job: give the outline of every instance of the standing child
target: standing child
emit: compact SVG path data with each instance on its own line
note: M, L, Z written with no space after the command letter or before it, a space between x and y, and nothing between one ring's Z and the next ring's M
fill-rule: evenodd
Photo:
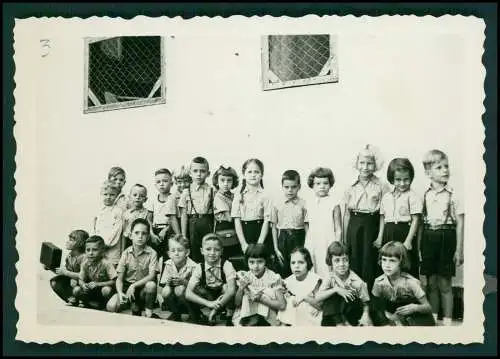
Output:
M108 180L114 184L119 190L119 194L117 196L115 200L115 204L119 206L123 211L127 210L129 207L128 199L126 195L122 191L124 186L126 182L126 174L123 168L119 167L112 167L108 174Z
M168 239L168 253L169 259L165 261L165 267L160 280L160 287L163 287L161 295L166 304L166 308L172 312L170 320L181 321L181 306L184 305L190 312L191 316L190 320L193 321L193 316L191 313L191 307L190 303L186 301L185 294L186 288L193 271L197 264L192 259L188 257L189 253L189 243L187 239L181 235L175 235Z
M214 192L212 187L205 182L207 178L210 174L208 161L202 157L196 157L191 161L190 168L190 176L193 182L188 188L184 190L178 204L181 209L181 228L183 236L187 238L187 232L189 229L190 249L192 259L197 262L201 262L203 259L201 252L201 242L203 237L207 234L212 232L214 224L213 209L213 202Z
M117 275L116 271L113 265L104 258L105 246L103 238L99 236L91 236L85 242L85 259L81 266L81 270L79 274L79 285L75 288L74 292L76 299L85 306L89 306L90 303L96 303L97 309L104 309L107 303L114 291L114 286Z
M340 207L335 196L329 193L335 182L334 176L330 168L318 167L312 171L308 178L308 185L314 192L316 198L313 202L308 204L307 210L309 222L309 229L305 243L305 247L310 251L312 258L314 272L325 279L329 277L329 269L326 263L326 255L329 245L334 241L341 241L342 236L341 217Z
M246 252L248 245L257 243L264 244L270 256L272 252L272 237L269 228L269 222L271 218L271 202L264 191L262 178L264 171L264 165L259 159L254 158L246 160L242 167L243 179L240 192L235 195L232 205L231 215L234 219L237 236L243 252ZM273 267L272 262L270 258L270 266Z
M217 191L214 196L213 205L214 216L215 218L214 232L221 231L235 231L235 227L233 219L231 216L231 208L234 197L234 195L231 191L238 186L239 182L237 173L234 169L228 166L220 166L213 176L213 184ZM240 256L243 254L239 242L237 245L227 246L224 249L223 254L226 259L232 256Z
M425 171L431 182L429 189L425 192L423 210L424 226L420 244L422 262L421 267L421 274L426 277L429 292L429 299L432 306L434 318L437 318L440 301L443 311L443 325L451 325L453 310L452 278L455 274L456 266L463 265L464 255L463 251L464 209L456 193L448 184L450 174L447 154L439 150L430 150L424 157L423 164Z
M185 296L187 300L198 306L193 312L195 322L215 325L215 316L226 307L227 325L232 325L231 319L234 302L234 297L236 289L236 273L231 263L222 258L222 246L220 238L214 234L208 234L203 237L201 250L204 260L196 266L188 283ZM205 308L209 311L208 320L201 318L200 308Z
M174 193L175 206L176 210L176 216L179 227L180 233L182 233L181 222L181 210L179 206L179 202L182 195L185 189L188 189L192 182L189 171L189 168L185 167L186 166L182 166L176 170L172 173L174 180L176 189ZM185 238L189 238L189 227L186 231Z
M364 326L371 325L369 313L369 304L370 298L367 285L356 273L349 269L349 260L347 251L341 242L332 242L329 247L327 253L327 263L331 268L330 277L323 282L316 297L316 301L323 302L323 309L322 326Z
M167 168L163 168L155 171L155 186L158 192L152 202L152 223L153 232L158 238L159 243L156 248L153 246L160 258L166 258L167 252L168 238L175 234L180 234L179 224L177 220L177 212L175 195L171 194L172 178L171 172Z
M131 226L131 232L132 246L128 247L123 253L117 268L116 293L107 303L107 310L111 312L120 312L130 305L132 308L132 315L140 316L143 308L145 308L145 316L151 318L159 318L153 311L157 293L157 287L156 280L158 265L157 254L147 243L148 237L151 231L149 222L141 218L136 218Z
M374 173L382 168L382 161L376 148L371 145L367 145L357 155L355 163L355 167L359 173L358 177L354 183L348 188L345 194L345 206L343 223L344 233L344 242L348 248L351 268L368 284L370 290L377 270L377 252L374 247L374 243L377 238L379 231L380 217L379 213L382 196L389 190L383 183Z
M312 271L313 265L311 255L306 248L295 248L292 252L290 261L292 273L284 282L286 289L286 308L278 313L278 320L285 325L290 326L320 326L322 317L321 307L321 303L315 298L323 280L317 274Z
M122 251L123 212L122 208L115 201L119 193L119 188L113 183L109 181L105 181L101 188L101 193L103 204L97 216L93 219L91 235L100 235L104 240L106 248L106 257L112 264L116 266L120 258Z
M409 268L409 263L406 249L402 243L398 242L388 242L381 249L379 255L379 262L382 268L384 274L376 279L372 289L373 299L373 312L372 316L375 325L425 326L434 326L435 322L431 313L432 309L420 284L419 280L404 271Z
M241 271L237 273L237 284L238 288L235 297L235 304L237 308L233 317L233 322L235 325L250 326L276 326L280 324L277 320L277 314L279 310L284 310L286 306L286 302L284 298L282 278L276 273L266 267L266 263L268 259L265 246L261 244L250 244L247 249L245 256L249 271Z
M297 247L303 247L308 226L308 218L306 204L302 198L298 197L298 193L301 187L300 176L298 172L294 170L286 170L282 176L282 188L285 196L278 203L274 205L271 214L272 231L274 250L280 266L279 274L284 278L291 276L290 261L290 256L293 249Z
M416 235L418 228L420 215L422 212L422 201L410 188L414 178L414 169L410 161L406 158L395 158L390 162L387 172L387 178L390 184L394 185L394 190L383 195L380 208L380 224L378 237L374 244L378 248L391 241L395 241L403 243L409 254L410 266L409 273L416 278L419 278L419 261L417 237Z
M89 236L86 231L78 229L71 232L66 243L66 249L70 251L66 257L64 266L56 269L56 273L57 275L50 280L51 287L58 296L69 304L74 305L76 304L76 300L74 296L73 289L77 286L78 276L84 256L83 254L85 250L85 241Z
M153 213L143 206L147 199L147 191L146 187L140 184L134 184L130 190L130 207L123 215L124 228L123 235L125 239L124 242L124 246L122 250L129 247L132 243L131 238L131 225L135 219L140 218L147 220L150 225L151 230L150 237L150 243L153 249L157 248L160 242L158 236L152 232Z

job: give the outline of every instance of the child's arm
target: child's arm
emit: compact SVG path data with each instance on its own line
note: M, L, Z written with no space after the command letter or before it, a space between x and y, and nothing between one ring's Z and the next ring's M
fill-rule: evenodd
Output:
M383 234L385 225L385 216L384 214L380 214L379 229L379 230L377 238L373 244L376 248L380 248L382 243Z
M350 212L346 202L344 213L342 226L343 230L343 244L345 245L349 244L346 242L348 241L347 236L347 232L348 226L350 219Z
M227 280L227 289L222 296L218 302L219 302L220 306L224 306L234 297L236 290L236 278L232 278Z
M286 309L286 301L283 293L281 290L277 290L276 293L276 299L272 299L267 296L262 296L258 298L258 302L259 302L276 311L282 311Z
M269 223L270 225L269 219L264 219L260 234L259 238L257 242L259 244L264 244L265 238L266 240L269 230Z
M110 234L109 237L107 237L103 238L106 246L108 247L112 247L118 243L120 242L121 237L123 229L123 218L120 211L120 213L115 213L113 226Z
M285 264L284 263L284 257L282 253L280 251L278 245L278 238L279 234L278 233L278 229L275 223L272 223L271 226L273 242L274 251L281 265Z
M397 308L395 313L398 315L406 316L415 313L431 313L432 309L425 295L419 299L420 304L414 304L414 303L402 306Z
M182 207L181 210L181 227L182 235L185 237L187 237L187 233L188 221L187 209L184 207Z
M248 245L245 239L242 227L241 220L239 217L235 217L234 220L235 226L235 230L243 252L244 254L246 250L248 246Z
M456 228L457 244L455 253L454 258L456 264L458 265L462 265L464 261L463 241L464 239L464 214L460 214L456 216L457 220L456 221Z
M336 205L334 208L333 213L333 219L335 227L335 236L334 240L340 242L342 242L343 235L342 234L342 223L340 206Z
M411 250L412 248L412 243L413 239L417 232L419 225L419 214L412 214L411 217L411 223L409 231L407 236L403 244L408 249L406 250Z
M185 298L189 301L204 307L214 308L214 302L209 301L201 297L194 291L200 280L200 273L197 273L201 270L198 266L190 279L186 288L185 294Z
M179 224L177 218L175 214L171 215L168 215L168 217L169 223L173 230L175 234L180 234L182 233L180 227L179 229Z

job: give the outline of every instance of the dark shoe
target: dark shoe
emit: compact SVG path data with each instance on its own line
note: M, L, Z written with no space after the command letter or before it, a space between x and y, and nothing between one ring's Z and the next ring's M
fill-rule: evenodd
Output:
M155 313L152 313L151 317L148 318L157 319L163 319L160 317Z
M132 315L137 316L141 316L142 311L139 306L135 303L132 303L131 305L131 309Z
M173 313L168 319L172 321L181 322L182 322L182 317L180 313Z

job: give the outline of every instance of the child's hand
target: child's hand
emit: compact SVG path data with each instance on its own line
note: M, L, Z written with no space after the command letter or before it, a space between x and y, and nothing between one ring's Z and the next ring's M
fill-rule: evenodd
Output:
M412 250L413 247L412 246L411 240L408 241L407 239L403 244L405 248L409 251Z
M75 279L71 279L70 282L70 286L73 288L77 286L78 285L78 281Z
M258 302L262 296L263 292L263 289L261 289L254 293L250 293L250 295L249 296L251 301Z
M174 286L178 286L184 284L184 280L182 278L178 277L172 277L171 280L172 285Z
M130 285L125 294L128 299L130 300L134 300L135 298L135 287L132 283L132 285Z
M125 294L122 292L118 294L119 300L121 304L124 304L128 302L128 298L127 298L126 294Z
M285 262L285 260L283 254L278 250L280 249L275 248L275 253L277 257L280 264L281 265L283 266Z
M338 288L336 292L336 293L342 297L343 297L346 302L353 301L354 301L355 297L354 291L342 288Z
M251 283L250 279L243 275L239 281L239 287L242 289L244 289L248 287Z
M398 315L396 313L392 314L386 311L384 313L386 317L391 323L392 325L400 323L400 321Z
M464 256L463 251L456 250L454 254L454 260L457 266L458 265L462 265L464 262Z
M217 300L213 301L210 301L207 306L208 308L213 309L220 309L221 305L219 301Z
M416 312L418 309L418 305L416 304L407 304L409 305L405 305L398 308L397 309L395 313L396 314L400 316L406 316Z
M162 229L159 233L160 240L164 239L166 235L168 228L169 227L166 227Z
M153 244L157 245L161 243L160 237L154 234L151 234L151 240Z
M382 243L382 239L381 237L377 237L377 239L373 242L373 246L376 248L380 248Z
M86 292L90 289L89 288L87 283L83 283L81 286L81 289L85 292Z
M299 298L295 297L291 299L291 302L294 307L297 307L303 300L303 298Z
M55 273L58 275L65 275L65 273L66 269L63 267L59 267L55 269Z
M96 288L96 283L94 282L89 282L88 284L88 288L91 290Z

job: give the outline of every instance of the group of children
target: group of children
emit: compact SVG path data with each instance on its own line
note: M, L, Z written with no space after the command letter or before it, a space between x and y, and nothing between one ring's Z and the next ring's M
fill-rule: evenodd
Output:
M367 144L357 155L355 165L359 174L340 201L330 193L336 179L330 169L319 167L313 170L306 181L316 198L307 203L297 195L302 184L297 170L286 170L282 177L283 197L274 202L263 189L264 164L255 158L243 162L241 185L237 172L231 167L220 166L212 177L213 187L206 182L210 174L208 160L196 156L189 165L173 173L166 169L155 171L155 186L158 192L152 203L152 211L146 210L147 190L142 184L133 185L128 196L121 193L126 180L124 169L113 167L101 190L103 206L92 222L91 235L82 230L72 231L67 242L68 257L51 282L56 293L71 305L91 306L117 313L130 305L133 314L157 318L153 310L158 305L173 312L169 319L180 321L184 311L193 323L214 325L217 317L224 317L227 325L248 326L301 325L435 325L441 306L444 325L450 325L453 308L452 280L456 266L463 264L463 238L464 210L456 193L448 186L449 168L447 155L438 149L425 154L422 164L431 184L421 199L410 187L415 174L411 162L405 158L395 158L388 164L387 179L392 189L374 174L383 166L377 148ZM232 235L235 243L229 246L221 233ZM176 192L170 193L175 180Z

